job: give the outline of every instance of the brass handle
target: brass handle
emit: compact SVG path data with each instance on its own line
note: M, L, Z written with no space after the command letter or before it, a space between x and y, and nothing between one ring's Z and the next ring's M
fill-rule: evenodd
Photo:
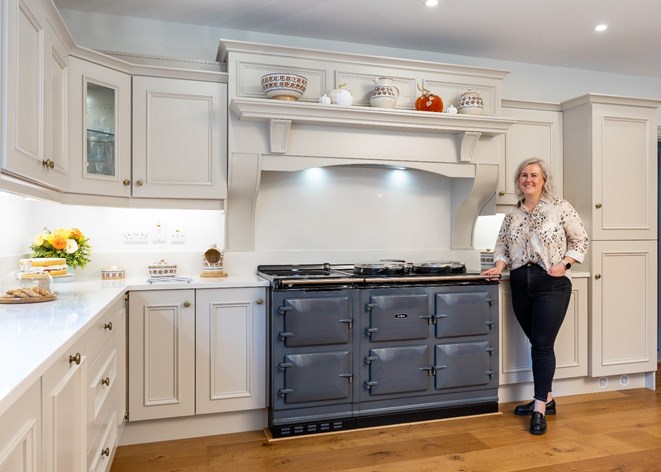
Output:
M48 169L53 169L54 167L54 163L51 159L47 159L42 161L42 166Z
M104 456L109 457L110 453L110 449L107 447L101 451L101 456Z
M141 180L137 180L136 183L137 186L139 187L143 185L143 181Z
M504 196L506 193L507 192L501 191L499 192L499 196Z
M110 379L109 377L105 377L107 378L101 380L101 385L104 386L109 386L110 384Z
M108 322L110 323L105 323L104 325L104 329L106 329L110 331L112 331L113 328L112 323L113 322Z
M186 300L183 304L183 306L188 308L189 307L191 306L191 302L187 301Z
M603 206L602 205L601 203L597 203L595 206L595 208L599 209Z
M52 169L54 168L54 161L50 160L49 164L49 168Z
M262 298L258 298L257 300L256 298L256 304L260 305L263 304L263 300Z
M70 355L69 358L69 362L70 364L74 362L78 365L80 364L81 360L81 355L80 353L76 353L74 357L74 355Z
M131 183L132 182L128 179L124 179L123 181L123 185L125 186L129 186Z
M600 280L601 278L601 274L596 274L595 277L596 280Z

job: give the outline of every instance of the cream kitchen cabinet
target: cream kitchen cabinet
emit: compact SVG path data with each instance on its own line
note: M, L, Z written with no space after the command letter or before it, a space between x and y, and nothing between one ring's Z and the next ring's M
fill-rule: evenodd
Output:
M41 466L41 381L37 380L11 407L0 416L0 422L3 426L0 430L0 472L38 472L43 470Z
M195 408L195 290L159 290L129 292L129 317L128 330L129 336L128 385L129 421L194 415Z
M8 16L7 67L12 73L7 74L7 138L5 159L2 163L3 171L49 188L58 189L65 188L69 166L67 145L68 81L68 65L67 32L59 16L54 14L52 5L36 0L10 0L6 2Z
M86 469L87 459L86 455L87 433L86 414L87 409L86 396L86 381L87 361L85 337L83 337L71 345L65 354L59 356L42 377L42 417L43 437L42 452L44 472L67 471L81 471Z
M131 76L126 73L76 57L72 55L70 59L69 74L69 145L70 167L67 192L81 194L128 197L131 193Z
M588 374L588 351L589 347L588 328L588 279L575 277L572 281L572 292L570 302L565 319L558 335L555 346L556 358L556 379L583 377ZM500 343L501 347L500 384L504 385L533 381L530 352L530 344L518 323L512 309L510 280L502 280L500 284L500 304L501 322Z
M159 198L212 199L217 200L227 198L227 84L222 83L155 77L133 76L133 172L132 195L136 197Z
M591 249L592 257L592 309L590 327L591 348L590 353L590 376L602 376L657 371L657 241L593 241Z
M230 288L222 289L196 290L196 413L201 414L262 408L266 407L266 329L265 288Z
M515 190L514 175L520 163L527 159L536 157L544 159L549 165L555 181L557 194L563 195L562 177L563 173L562 114L558 105L542 103L505 100L501 109L501 114L506 117L517 118L517 122L511 125L506 134L504 160L500 167L496 203L498 205L510 206L515 204L517 200Z
M657 212L656 208L657 180L657 137L656 110L661 105L661 101L636 99L596 95L588 95L562 104L563 110L565 171L564 176L564 195L578 211L587 227L592 240L651 240L657 238Z
M266 404L266 347L265 292L263 288L136 291L129 294L129 421L186 416L198 414L264 408Z
M126 409L126 330L125 323L126 311L124 299L115 302L94 324L87 332L87 347L90 360L87 373L87 467L90 472L101 472L108 471L118 444L120 430L123 425Z

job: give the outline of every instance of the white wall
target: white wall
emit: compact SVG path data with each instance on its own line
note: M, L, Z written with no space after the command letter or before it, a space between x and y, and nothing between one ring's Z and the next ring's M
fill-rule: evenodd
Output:
M68 205L26 198L0 191L0 208L5 222L0 233L0 273L18 269L17 260L29 255L29 247L35 235L45 227L51 230L61 227L77 227L89 238L92 246L92 261L85 269L75 271L82 277L100 277L100 268L115 265L125 267L129 276L147 274L146 264L163 259L176 263L180 266L180 273L197 275L201 270L202 253L213 243L223 248L224 214L221 210L164 210L116 208ZM128 244L124 242L123 233L144 231L152 235L158 222L165 230L167 239L165 243ZM185 235L184 243L171 243L169 233L179 228Z

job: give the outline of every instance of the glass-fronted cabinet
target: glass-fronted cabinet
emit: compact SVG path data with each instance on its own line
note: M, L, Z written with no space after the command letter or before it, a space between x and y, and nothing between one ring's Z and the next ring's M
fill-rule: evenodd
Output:
M117 168L115 156L115 116L116 90L87 80L86 85L86 111L85 115L86 129L86 145L85 173L113 177L117 175Z
M71 105L69 123L69 145L72 161L68 188L71 193L127 197L131 195L131 78L129 74L73 56L70 62L69 95Z

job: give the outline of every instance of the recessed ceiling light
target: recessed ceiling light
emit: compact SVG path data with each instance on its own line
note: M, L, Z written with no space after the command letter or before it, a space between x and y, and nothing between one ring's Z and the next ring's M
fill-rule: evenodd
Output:
M606 30L607 30L608 26L605 24L600 24L596 26L595 25L594 30L597 32L602 32Z
M438 5L439 4L439 0L425 0L424 3L427 7L434 7Z

